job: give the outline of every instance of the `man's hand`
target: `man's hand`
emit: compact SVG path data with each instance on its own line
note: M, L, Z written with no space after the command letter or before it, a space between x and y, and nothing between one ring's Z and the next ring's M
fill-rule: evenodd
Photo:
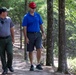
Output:
M45 33L42 33L42 39L46 39L46 37Z
M29 44L29 40L27 36L25 39L26 44Z
M15 42L14 38L13 40L12 38L12 44L16 43Z
M12 41L12 43L13 45L15 41L14 38L14 27L13 27L10 29Z

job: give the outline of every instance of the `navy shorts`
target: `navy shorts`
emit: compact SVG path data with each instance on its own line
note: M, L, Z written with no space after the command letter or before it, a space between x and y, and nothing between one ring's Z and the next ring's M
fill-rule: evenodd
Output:
M27 32L27 36L29 40L29 44L27 44L27 51L31 52L35 49L33 48L36 47L36 49L41 49L42 47L42 36L40 32Z

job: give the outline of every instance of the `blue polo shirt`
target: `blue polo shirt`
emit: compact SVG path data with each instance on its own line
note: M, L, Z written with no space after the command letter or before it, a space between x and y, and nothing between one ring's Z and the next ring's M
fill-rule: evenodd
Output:
M43 23L41 16L36 12L35 12L33 17L29 12L24 16L22 24L23 28L25 26L27 26L27 32L40 32L40 25L44 24Z
M5 19L0 18L0 37L5 37L11 35L10 28L11 28L15 25L14 24L11 19L10 17L8 17L4 18Z

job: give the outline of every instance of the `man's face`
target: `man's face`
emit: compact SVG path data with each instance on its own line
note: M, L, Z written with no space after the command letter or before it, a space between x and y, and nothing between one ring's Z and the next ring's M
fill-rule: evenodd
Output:
M33 14L35 12L36 8L30 8L30 10Z
M7 14L7 10L6 12L2 12L2 16L5 17L6 17L8 13Z

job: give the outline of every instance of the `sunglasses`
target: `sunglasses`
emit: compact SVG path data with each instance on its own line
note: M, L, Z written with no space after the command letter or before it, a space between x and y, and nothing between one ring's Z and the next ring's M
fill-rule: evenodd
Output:
M30 8L33 9L37 9L35 8Z
M4 24L4 21L1 21L1 24Z

